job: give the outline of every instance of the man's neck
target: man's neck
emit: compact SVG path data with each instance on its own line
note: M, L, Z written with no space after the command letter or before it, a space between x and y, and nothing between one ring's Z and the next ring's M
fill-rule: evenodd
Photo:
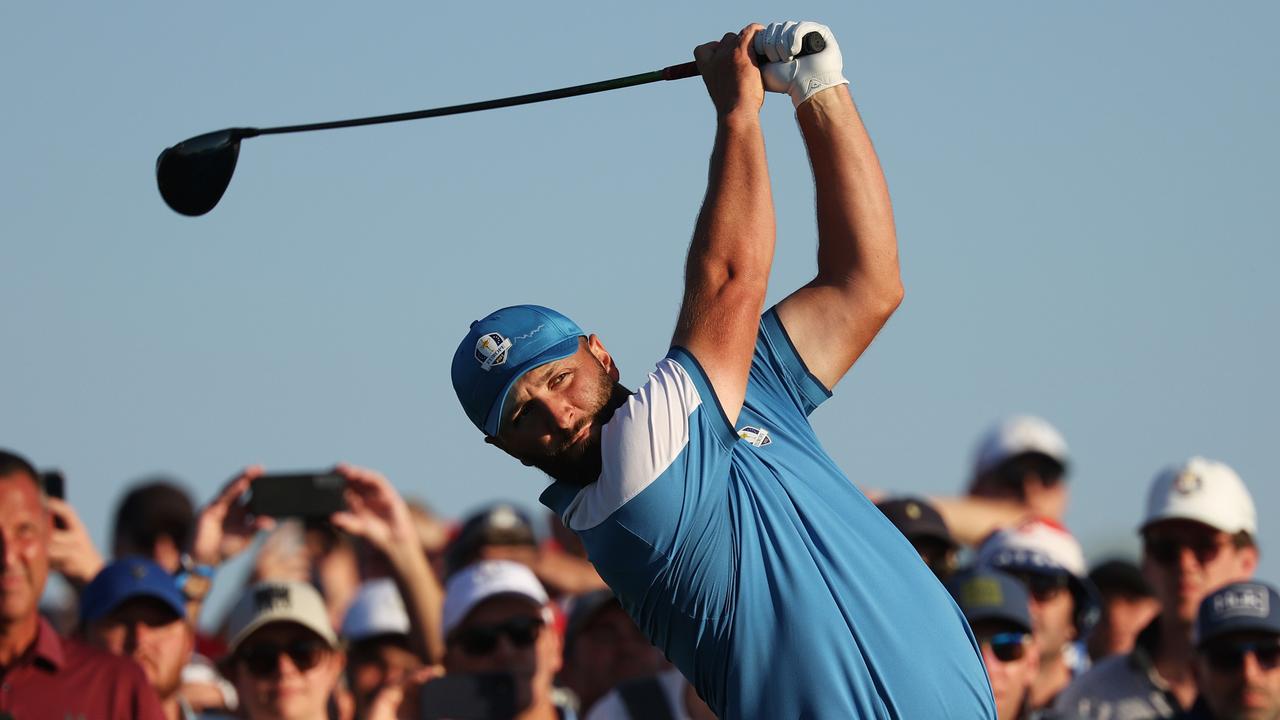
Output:
M1042 659L1040 669L1028 693L1025 701L1031 709L1039 709L1047 706L1071 681L1071 671L1062 653L1058 653L1049 661Z
M1191 639L1191 624L1166 615L1161 615L1158 621L1159 642L1152 659L1156 671L1168 686L1183 708L1189 708L1194 701L1198 690L1193 667L1194 650Z
M30 617L15 621L0 624L0 668L8 668L19 658L29 650L35 641L39 628L39 615L33 613Z

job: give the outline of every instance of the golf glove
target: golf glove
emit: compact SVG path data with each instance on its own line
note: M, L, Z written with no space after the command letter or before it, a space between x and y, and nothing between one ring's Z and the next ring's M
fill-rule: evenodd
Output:
M842 74L842 56L838 45L830 29L824 25L807 21L788 21L770 24L754 36L754 51L769 61L761 67L764 87L767 91L789 93L796 108L821 90L840 84L849 84ZM811 32L819 32L826 43L824 51L795 58L802 46L803 37Z

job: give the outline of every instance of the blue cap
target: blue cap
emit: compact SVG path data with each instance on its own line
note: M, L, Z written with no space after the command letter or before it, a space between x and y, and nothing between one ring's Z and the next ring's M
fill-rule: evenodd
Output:
M1223 635L1238 632L1260 632L1280 635L1280 596L1272 586L1257 582L1242 582L1228 585L1207 596L1200 605L1195 628L1195 639L1198 646Z
M1027 632L1032 632L1032 624L1029 610L1030 598L1023 584L1007 573L990 568L980 567L960 572L949 581L947 586L970 625L981 621L994 620L1008 622Z
M92 622L102 619L128 600L141 597L158 599L182 618L186 613L186 601L174 577L150 559L139 557L126 557L106 565L83 590L80 603L80 617L82 622Z
M518 305L500 309L473 323L455 352L451 370L453 386L463 408L473 423L488 436L497 436L506 394L519 378L533 368L574 354L578 348L578 338L586 335L578 325L564 315L545 307L534 305Z

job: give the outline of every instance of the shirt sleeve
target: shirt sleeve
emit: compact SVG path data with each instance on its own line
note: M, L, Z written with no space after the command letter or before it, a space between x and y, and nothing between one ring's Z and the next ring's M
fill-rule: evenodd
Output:
M762 316L748 386L748 402L758 406L796 411L806 417L832 394L810 371L792 342L774 307L766 311Z

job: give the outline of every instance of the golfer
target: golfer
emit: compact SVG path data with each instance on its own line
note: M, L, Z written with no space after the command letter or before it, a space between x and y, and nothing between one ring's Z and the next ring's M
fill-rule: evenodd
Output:
M890 199L873 148L848 92L839 47L826 26L789 22L747 28L696 48L694 54L717 114L708 188L688 254L683 302L669 351L635 392L620 386L618 367L600 339L556 311L530 304L501 309L472 324L452 360L452 383L466 413L491 444L555 480L540 496L583 540L593 563L645 634L670 658L720 718L877 718L995 720L995 709L978 648L959 610L910 544L849 481L822 447L807 419L866 348L902 299ZM759 113L766 90L790 93L815 175L819 237L817 277L762 314L774 245L775 223ZM822 33L825 50L793 59L810 32Z

